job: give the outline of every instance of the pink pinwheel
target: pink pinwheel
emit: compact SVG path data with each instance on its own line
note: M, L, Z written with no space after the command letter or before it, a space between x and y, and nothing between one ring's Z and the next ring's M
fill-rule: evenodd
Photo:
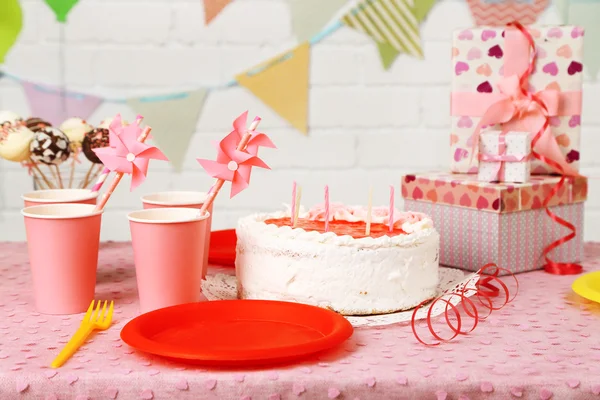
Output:
M246 149L250 154L257 155L259 146L271 148L276 148L276 147L267 135L263 133L257 132L251 132L251 137L247 145ZM248 111L247 111L242 114L235 120L233 124L234 130L229 135L236 137L237 143L239 143L246 132L246 127Z
M145 180L148 168L149 160L154 159L168 161L167 157L156 147L148 145L137 140L143 130L136 124L125 126L120 126L120 117L118 116L119 122L111 125L111 132L114 128L114 134L110 135L110 147L98 148L93 150L105 166L111 171L115 171L132 175L131 191L138 186Z
M237 150L237 147L246 131L245 127L247 111L234 121L234 130L216 145L218 152L216 161L204 159L198 159L198 161L208 174L215 178L230 181L232 185L230 196L231 198L249 186L251 171L253 166L270 169L257 155L259 146L271 147L275 147L266 134L262 133L253 133L248 143L247 147L243 150Z

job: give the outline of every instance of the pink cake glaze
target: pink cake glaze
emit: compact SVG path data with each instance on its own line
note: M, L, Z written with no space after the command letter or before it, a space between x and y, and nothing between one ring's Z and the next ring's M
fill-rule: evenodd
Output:
M349 235L356 239L366 237L365 233L366 223L361 221L359 222L354 222L334 220L329 223L329 231L341 236L345 235ZM375 238L386 236L394 236L404 234L406 233L398 228L394 228L393 232L389 232L388 226L384 224L372 224L369 236ZM324 221L304 220L297 220L296 228L301 228L307 231L317 231L321 233L325 233L325 225ZM286 226L291 226L290 218L280 218L278 219L270 219L263 221L267 224L273 224L279 227Z
M349 235L355 238L361 238L365 237L367 214L367 208L359 206L349 206L339 203L331 203L329 209L330 220L329 227L329 231L341 236L344 235ZM416 223L428 217L424 214L416 212L402 212L398 210L394 209L394 225L392 233L389 230L389 207L381 206L383 207L373 207L371 214L371 222L370 237L376 238L384 236L395 236L407 233L400 228L405 222ZM296 227L309 231L325 232L325 207L323 203L315 206L309 210L305 218L300 218L297 222ZM279 227L292 225L290 218L273 218L263 221L267 224L273 224Z

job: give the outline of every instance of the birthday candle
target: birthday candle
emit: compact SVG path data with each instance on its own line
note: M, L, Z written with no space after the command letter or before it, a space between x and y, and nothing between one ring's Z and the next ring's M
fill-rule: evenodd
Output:
M390 192L389 213L389 232L393 232L394 216L394 186L390 184Z
M296 213L296 189L297 185L295 180L293 183L292 194L291 213L291 222L293 226L294 224L295 217Z
M329 230L329 189L327 185L325 187L325 232L328 232Z
M369 236L370 234L371 223L372 215L372 191L373 193L372 186L369 190L368 205L367 212L366 225L365 236Z
M297 207L296 207L294 216L293 227L295 227L297 223L299 215L300 206L301 204L301 200L302 188L300 187L297 188L296 199L296 203Z

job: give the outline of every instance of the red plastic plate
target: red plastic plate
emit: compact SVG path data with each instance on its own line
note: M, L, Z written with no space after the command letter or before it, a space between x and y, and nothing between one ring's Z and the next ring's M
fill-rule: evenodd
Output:
M215 231L211 232L209 255L209 263L224 266L235 266L236 249L237 237L234 229L227 230Z
M342 343L352 335L353 329L351 325L344 317L329 310L307 305L286 302L259 300L225 300L185 304L156 310L139 316L128 323L121 331L121 339L132 347L144 352L182 361L209 365L228 366L261 365L293 361L336 346Z

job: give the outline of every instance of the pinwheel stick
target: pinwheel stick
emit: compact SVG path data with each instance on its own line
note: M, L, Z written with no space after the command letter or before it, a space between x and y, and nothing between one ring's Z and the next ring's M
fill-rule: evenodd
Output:
M96 207L96 211L102 210L118 185L124 174L123 172L118 172L110 186L106 192L102 197L101 201ZM146 140L150 133L151 129L150 127L146 127L139 136L137 140L142 143Z
M204 215L207 210L212 204L216 196L219 192L223 185L225 180L221 179L217 179L215 183L209 192L207 198L199 212L200 216ZM261 120L261 117L256 117L252 123L250 127L243 136L238 145L237 148L238 151L243 151L246 147L252 135L252 132L256 130Z

